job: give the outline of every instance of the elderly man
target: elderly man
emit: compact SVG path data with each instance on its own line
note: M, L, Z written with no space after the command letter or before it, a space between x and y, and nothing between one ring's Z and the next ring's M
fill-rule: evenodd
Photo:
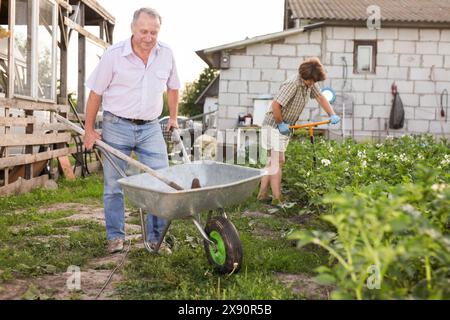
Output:
M166 147L158 120L163 108L163 93L166 87L168 99L170 118L166 129L177 128L177 114L180 84L172 51L167 45L158 41L158 36L161 24L161 17L155 9L141 8L134 13L131 29L132 33L131 37L108 48L96 68L85 84L90 90L86 110L85 147L89 150L100 136L94 129L95 118L100 106L103 106L103 115L102 140L116 149L128 155L133 151L137 154L139 161L156 170L169 166ZM125 235L124 224L124 205L123 192L117 181L120 177L108 161L104 161L104 206L109 253L122 251ZM155 245L167 223L164 219L154 216L149 211L147 218L148 241ZM117 163L123 170L127 164L119 159ZM163 243L160 250L170 252L167 244Z

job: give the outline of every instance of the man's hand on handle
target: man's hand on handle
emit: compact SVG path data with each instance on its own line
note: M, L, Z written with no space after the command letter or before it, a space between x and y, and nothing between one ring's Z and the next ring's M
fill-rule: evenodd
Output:
M172 130L172 128L176 128L177 129L179 128L178 123L176 119L169 118L168 122L166 126L166 131L168 132Z
M100 134L94 130L90 129L91 130L86 129L85 132L84 141L84 145L87 150L91 150L92 149L95 142L98 138L100 141L101 137Z

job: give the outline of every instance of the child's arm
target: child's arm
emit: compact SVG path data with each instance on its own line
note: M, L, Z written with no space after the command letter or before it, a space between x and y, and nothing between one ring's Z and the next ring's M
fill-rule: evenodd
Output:
M327 99L321 94L316 98L316 99L321 106L328 115L330 116L335 113L332 107L329 103Z
M336 115L332 107L328 101L324 96L320 94L316 99L321 106L330 117L331 124L336 124L340 121L340 117Z
M275 100L273 100L272 105L272 110L274 119L276 122L278 124L282 122L283 122L281 108L283 107Z

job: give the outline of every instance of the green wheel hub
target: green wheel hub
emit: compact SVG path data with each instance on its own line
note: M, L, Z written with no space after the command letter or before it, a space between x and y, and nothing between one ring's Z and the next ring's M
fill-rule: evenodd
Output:
M210 231L212 232L208 235L216 244L216 249L211 245L209 245L209 248L211 256L215 263L219 265L223 265L225 263L226 257L226 251L224 242L220 234L216 231Z

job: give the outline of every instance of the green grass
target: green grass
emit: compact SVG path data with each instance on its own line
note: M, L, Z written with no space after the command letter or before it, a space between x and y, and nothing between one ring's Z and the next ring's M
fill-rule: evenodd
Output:
M290 273L294 274L303 273L312 274L314 269L327 261L328 257L322 250L314 248L298 250L294 243L286 240L285 235L296 226L287 219L275 215L269 218L249 218L241 214L252 206L252 210L264 210L253 198L241 205L227 210L228 218L234 223L240 234L244 254L243 265L239 272L230 276L225 276L217 273L209 264L206 257L202 239L198 231L189 220L174 220L170 229L167 241L173 245L173 255L152 255L143 250L132 250L129 256L129 260L124 269L125 280L116 287L122 299L301 299L306 297L294 293L277 280L276 273Z
M114 284L121 299L301 299L309 297L295 294L277 279L277 273L305 273L313 275L313 269L327 261L328 256L318 248L305 248L300 251L295 247L295 243L286 240L285 236L298 226L291 218L296 215L296 210L279 211L270 217L252 218L241 214L246 211L266 211L269 207L258 204L254 196L246 202L227 210L228 218L234 223L240 234L244 255L243 266L239 272L228 276L218 274L207 261L201 235L190 220L174 220L166 240L173 246L173 255L152 255L143 249L133 248L123 269L124 281ZM36 190L24 195L2 198L0 205L0 282L16 278L26 278L59 272L65 272L70 265L85 266L90 259L106 255L105 248L106 243L104 227L95 222L84 220L70 220L66 218L75 213L75 209L67 210L45 211L45 207L54 204L68 202L102 205L102 182L97 175L74 181L62 181L56 191ZM96 267L97 269L111 270L115 266L110 263ZM139 224L138 216L133 215L129 222Z
M65 210L45 211L45 207L52 204L68 202L91 203L100 203L102 194L102 182L99 176L94 175L88 178L71 181L61 181L57 190L48 190L38 189L24 195L1 198L0 207L0 281L37 276L57 272L65 272L70 265L83 266L92 258L106 255L105 248L106 240L104 227L95 222L84 220L69 220L64 218L76 214L75 210Z
M5 213L10 212L15 210L35 208L40 206L57 203L73 202L84 203L102 203L103 183L99 176L94 174L86 178L81 179L77 179L73 181L66 180L62 180L58 184L58 189L54 190L47 190L39 188L29 193L18 196L10 196L1 198L0 205L0 217Z

